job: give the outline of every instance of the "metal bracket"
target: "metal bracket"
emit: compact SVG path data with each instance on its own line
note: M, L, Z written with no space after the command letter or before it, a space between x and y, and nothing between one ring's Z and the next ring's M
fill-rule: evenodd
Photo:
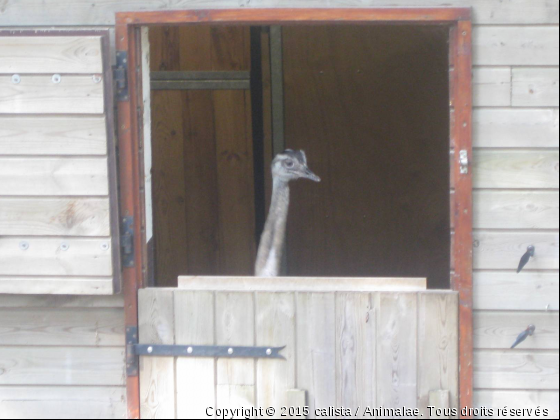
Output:
M113 76L116 83L116 92L117 100L121 102L129 100L128 77L128 53L125 51L117 51L116 56L116 65L113 71L114 72Z
M122 266L127 268L134 267L135 262L134 257L134 218L130 216L122 217L121 230L121 258Z
M459 154L460 174L468 174L469 172L469 163L468 151L466 150L461 150L460 149Z
M136 345L138 345L138 327L126 327L126 369L127 377L133 377L139 375L139 359L134 350Z
M132 349L134 356L174 357L223 358L256 358L279 359L286 360L283 356L278 353L286 347L251 347L229 346L207 346L185 345L161 345L135 344Z

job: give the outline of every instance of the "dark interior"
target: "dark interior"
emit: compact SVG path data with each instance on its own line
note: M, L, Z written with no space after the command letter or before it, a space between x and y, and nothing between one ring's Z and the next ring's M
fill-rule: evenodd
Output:
M287 276L427 277L430 288L449 288L451 233L450 229L448 28L395 25L361 26L331 26L288 26L282 28L284 139L286 148L306 150L310 168L323 178L320 185L303 180L293 183L287 238ZM252 275L257 243L270 196L271 183L269 167L273 149L271 75L269 28L189 26L150 29L151 71L253 71L263 70L257 87L252 79L251 90L153 90L152 113L154 235L152 266L156 286L175 286L178 275Z

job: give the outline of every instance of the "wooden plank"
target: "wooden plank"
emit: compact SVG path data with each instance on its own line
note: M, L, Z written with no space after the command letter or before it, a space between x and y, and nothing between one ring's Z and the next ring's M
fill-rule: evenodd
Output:
M431 391L442 390L448 394L448 408L459 408L458 394L459 378L459 366L458 293L425 294L421 293L418 296L418 406L422 416L429 418L430 414L428 407L432 401ZM437 408L447 408L442 405Z
M513 351L509 350L479 350L474 353L474 388L522 389L558 389L559 373L559 361L558 352L538 352Z
M416 294L379 293L379 302L376 306L377 310L377 363L377 406L387 408L416 407L417 403L417 298Z
M473 164L474 184L475 188L519 188L536 189L540 188L555 189L559 188L559 151L509 151L479 150L474 153Z
M9 296L0 294L0 308L23 308L27 309L32 308L123 308L124 304L122 295L103 296L58 296L36 295L19 295Z
M475 65L559 65L559 46L558 42L559 30L558 26L522 27L509 26L505 27L483 26L473 31L473 59Z
M79 117L63 116L59 117L23 116L1 116L0 121L0 154L13 155L107 155L107 134L106 121L103 116L95 117Z
M532 409L533 411L532 415L525 415L524 418L540 418L547 417L542 411L548 410L548 418L557 418L560 412L559 405L558 391L536 391L524 390L520 391L510 390L474 390L474 406L478 408L483 407L494 408L493 418L504 418L498 415L497 409L507 407L511 408ZM518 414L511 415L508 410L508 418L521 418ZM541 412L538 417L534 413L537 408L541 408Z
M12 83L12 75L0 75L0 113L11 114L33 113L42 114L104 114L104 84L91 76L72 76L62 75L60 83L53 83L52 75L45 76L23 75L19 84Z
M0 276L112 276L112 258L111 243L108 238L90 239L54 238L31 238L25 239L10 237L0 237ZM28 249L21 249L22 241L30 244ZM64 245L68 246L67 251L60 248Z
M558 68L514 68L512 71L512 102L513 106L525 106L558 107L560 103L559 96L559 84L560 72Z
M474 340L475 348L482 349L509 349L516 339L519 334L526 329L528 325L535 325L536 329L534 335L526 339L523 343L519 344L517 348L525 350L536 349L559 350L559 317L558 312L498 311L474 311Z
M12 195L16 196L31 195L71 195L94 196L108 196L108 167L107 158L0 158L0 195Z
M97 36L13 36L11 37L0 37L0 55L2 59L0 66L0 73L18 74L31 73L103 73L101 38Z
M121 387L53 387L29 386L8 387L0 386L0 419L26 418L43 419L75 419L126 418L125 388Z
M0 236L14 235L27 236L99 236L106 237L111 236L109 198L78 198L74 199L58 198L31 199L27 198L0 198Z
M287 293L256 293L256 346L287 346L281 353L287 360L265 360L261 359L257 361L257 407L274 407L276 411L273 418L281 418L281 412L280 407L287 405L287 390L295 388L296 379L295 364L296 353L295 338L296 334L295 327L295 298L293 294Z
M165 357L140 357L140 407L141 417L145 419L156 418L175 418L175 363L173 358ZM174 297L172 291L168 290L146 289L140 289L138 293L138 304L139 312L138 316L139 342L145 344L175 344L174 325Z
M0 347L0 385L28 385L32 379L34 385L49 385L54 386L65 385L94 386L123 386L125 376L124 347L114 348L70 347L26 347L13 346L9 347Z
M177 418L206 418L206 407L216 407L215 388L216 362L212 359L204 359L178 358L176 364L176 392L179 397L177 401ZM215 345L215 316L214 297L213 293L205 292L175 291L175 324L176 344L209 345Z
M28 294L32 295L41 294L78 295L110 295L114 293L114 283L112 277L85 277L81 278L77 277L23 277L19 276L13 277L8 277L0 276L0 294Z
M377 406L376 395L376 335L377 313L373 303L378 301L377 296L363 293L337 293L336 298L336 397L336 406L350 408L354 414L358 409ZM332 401L318 407L323 408L332 405Z
M515 147L538 148L544 147L549 148L559 146L559 113L557 109L513 109L475 109L473 115L474 145L479 148L498 148Z
M476 272L474 278L474 308L478 310L513 310L517 311L532 310L544 310L548 306L550 310L559 311L559 286L558 273L534 272L523 272L516 275L513 270L507 273L497 272Z
M534 270L545 269L559 269L559 237L558 233L540 232L515 232L493 231L474 231L474 269L501 269L516 270L522 256L526 251L528 246L532 245L536 247L536 254L527 265L526 269Z
M253 297L252 293L216 293L216 345L245 346L254 346L255 336L254 324L255 318ZM256 407L255 394L255 359L231 359L223 358L217 360L217 378L216 391L217 401L216 408L221 409L236 409Z
M3 13L0 17L0 26L11 26L34 25L38 26L57 25L67 25L69 21L76 25L113 25L115 21L115 13L121 11L140 11L153 9L140 0L105 0L94 7L86 0L75 0L69 1L45 0L38 4L33 0L10 0L5 4ZM555 1L545 0L509 0L505 2L484 0L422 0L421 5L427 7L473 7L473 18L476 23L483 24L549 24L558 23L558 5ZM196 3L196 8L236 8L240 7L238 2L233 0L204 0ZM419 5L418 0L383 0L371 3L371 7L414 7ZM329 7L367 7L370 3L353 0L334 0L329 3ZM189 0L182 0L176 3L159 5L161 10L187 8L193 5ZM285 0L280 4L284 7L302 7L301 3L296 0ZM306 7L326 7L325 3L318 0L311 0L306 3ZM267 0L258 6L262 7L273 7L276 3Z
M442 418L447 419L451 417L447 414L451 411L445 411L451 409L450 400L450 392L446 390L434 390L429 392L428 403L430 407L435 407L433 412L429 411L429 419Z
M335 326L335 293L298 293L296 297L297 329L297 387L307 392L307 404L310 412L308 418L315 418L315 410L335 405L336 397L335 340L336 335Z
M179 281L179 288L183 289L194 290L239 291L257 291L286 292L290 291L307 292L349 292L404 291L415 291L426 290L426 279L412 278L358 278L334 277L330 278L320 277L279 277L265 281L254 277L218 277L196 276L180 276Z
M511 68L497 67L495 68L489 67L477 68L473 69L473 106L483 107L511 106Z
M78 308L50 309L41 308L27 309L1 308L0 313L2 324L0 331L0 346L6 345L27 346L94 346L98 347L115 346L124 346L125 342L124 333L124 318L122 309L103 308L95 309Z
M560 228L559 215L559 193L554 191L476 191L473 194L474 209L473 224L474 229L556 229Z

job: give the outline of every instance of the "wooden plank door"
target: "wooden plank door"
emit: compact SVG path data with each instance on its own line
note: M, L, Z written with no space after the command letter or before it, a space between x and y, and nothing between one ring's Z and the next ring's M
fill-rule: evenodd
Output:
M116 173L113 133L112 77L109 53L109 32L105 30L70 32L42 31L0 31L0 293L20 294L112 294L120 289L120 265L116 192Z

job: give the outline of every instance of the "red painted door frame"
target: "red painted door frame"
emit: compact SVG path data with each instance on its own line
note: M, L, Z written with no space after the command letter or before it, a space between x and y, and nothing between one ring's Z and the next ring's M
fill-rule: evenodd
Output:
M455 153L451 169L452 191L451 219L454 225L455 233L451 252L455 267L452 277L452 288L459 292L459 360L460 364L459 403L460 408L473 406L473 392L472 259L472 172L462 173L458 151L466 151L468 157L472 158L472 35L471 12L469 8L431 8L335 9L245 9L193 10L117 13L116 42L117 50L127 52L129 65L128 77L129 85L129 100L118 103L118 126L120 174L120 196L121 216L134 216L135 266L123 269L123 288L125 303L125 322L127 327L138 325L138 310L137 291L144 286L146 271L145 220L144 195L141 183L143 170L142 165L142 98L139 31L141 26L194 24L205 25L234 24L242 25L317 24L391 24L448 25L450 32L450 92L451 150ZM139 376L127 377L128 418L140 418L139 384Z

